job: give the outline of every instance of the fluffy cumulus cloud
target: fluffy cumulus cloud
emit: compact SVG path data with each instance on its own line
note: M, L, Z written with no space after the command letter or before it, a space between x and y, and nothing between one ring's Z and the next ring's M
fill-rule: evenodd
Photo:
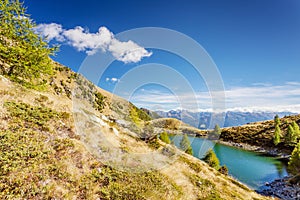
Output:
M144 57L149 57L153 54L130 40L127 42L121 42L115 39L114 38L109 46L109 50L116 59L126 63L133 62L138 62Z
M142 58L146 57L150 57L153 53L147 51L146 49L142 47L130 40L124 42L120 41L114 37L114 34L105 27L100 27L96 33L91 33L83 28L79 26L75 27L76 28L66 30L59 24L52 23L50 24L41 24L36 27L35 30L44 37L48 39L49 41L54 39L59 42L65 42L69 45L75 48L79 51L84 51L89 55L93 55L99 50L104 52L109 51L116 59L125 63L135 62L139 62Z
M78 26L73 29L65 30L62 34L66 39L69 45L74 46L77 50L81 51L85 51L88 55L92 55L95 54L100 48L103 52L107 50L113 38L113 34L105 27L100 27L97 33L90 33L86 31L85 31L82 27Z
M52 24L39 24L36 28L35 26L35 31L36 31L42 35L45 38L50 41L51 40L56 39L58 41L64 41L64 37L61 35L63 31L63 29L61 25L54 23L50 23Z

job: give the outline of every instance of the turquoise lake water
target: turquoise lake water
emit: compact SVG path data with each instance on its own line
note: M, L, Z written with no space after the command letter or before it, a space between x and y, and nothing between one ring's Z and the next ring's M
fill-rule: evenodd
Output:
M202 159L210 148L212 148L216 154L219 160L221 165L226 165L229 171L229 174L238 180L244 183L253 189L258 189L263 186L267 182L271 182L276 179L281 178L288 175L285 164L282 162L272 157L263 156L257 153L243 150L238 148L228 146L221 144L216 143L212 141L202 138L193 137L189 136L190 141L193 149L194 156L200 159ZM170 138L178 148L182 136L178 135L176 136L170 136Z

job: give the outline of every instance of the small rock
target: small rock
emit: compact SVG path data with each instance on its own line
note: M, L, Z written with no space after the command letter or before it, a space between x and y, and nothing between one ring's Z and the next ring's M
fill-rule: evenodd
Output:
M196 185L199 187L203 184L201 183L203 182L199 181L195 183L197 184Z

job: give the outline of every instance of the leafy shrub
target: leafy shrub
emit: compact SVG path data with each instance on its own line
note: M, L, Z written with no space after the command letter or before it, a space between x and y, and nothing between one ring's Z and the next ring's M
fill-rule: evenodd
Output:
M21 127L38 129L46 131L50 130L49 129L49 124L50 120L64 119L68 119L69 118L69 114L64 112L57 112L51 109L46 107L34 106L24 103L12 102L9 101L4 103L5 108L8 110L11 117L15 125L16 124L19 128Z
M95 99L94 107L99 111L101 112L104 108L105 107L105 103L106 97L99 92L95 92L97 93L94 93Z
M226 165L221 166L218 170L219 172L225 175L228 175L228 167L227 169Z
M157 138L155 138L149 141L148 142L149 147L153 149L157 149L161 146L160 145Z

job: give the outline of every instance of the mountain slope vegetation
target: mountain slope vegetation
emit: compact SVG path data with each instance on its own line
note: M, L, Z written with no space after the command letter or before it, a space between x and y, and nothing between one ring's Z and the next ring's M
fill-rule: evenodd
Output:
M73 72L68 68L52 61L49 57L53 51L48 48L48 44L31 30L33 21L28 18L22 5L16 0L2 0L0 16L1 23L0 34L0 100L0 199L7 199L269 199L256 193L237 181L220 173L203 162L177 149L172 145L163 143L155 137L149 137L154 133L155 124L146 113L125 100L99 88L80 75ZM31 56L26 56L35 51Z
M274 144L275 131L276 125L274 120L263 121L261 122L250 123L246 125L236 127L224 128L223 127L220 139L224 141L228 141L238 143L245 143L256 146L273 149L277 149L280 152L288 154L292 152L294 148L296 143L285 142L285 139L284 139L288 132L288 128L291 124L295 123L300 124L300 115L294 115L292 116L288 116L278 119L280 122L278 126L280 130L280 140L278 144Z

